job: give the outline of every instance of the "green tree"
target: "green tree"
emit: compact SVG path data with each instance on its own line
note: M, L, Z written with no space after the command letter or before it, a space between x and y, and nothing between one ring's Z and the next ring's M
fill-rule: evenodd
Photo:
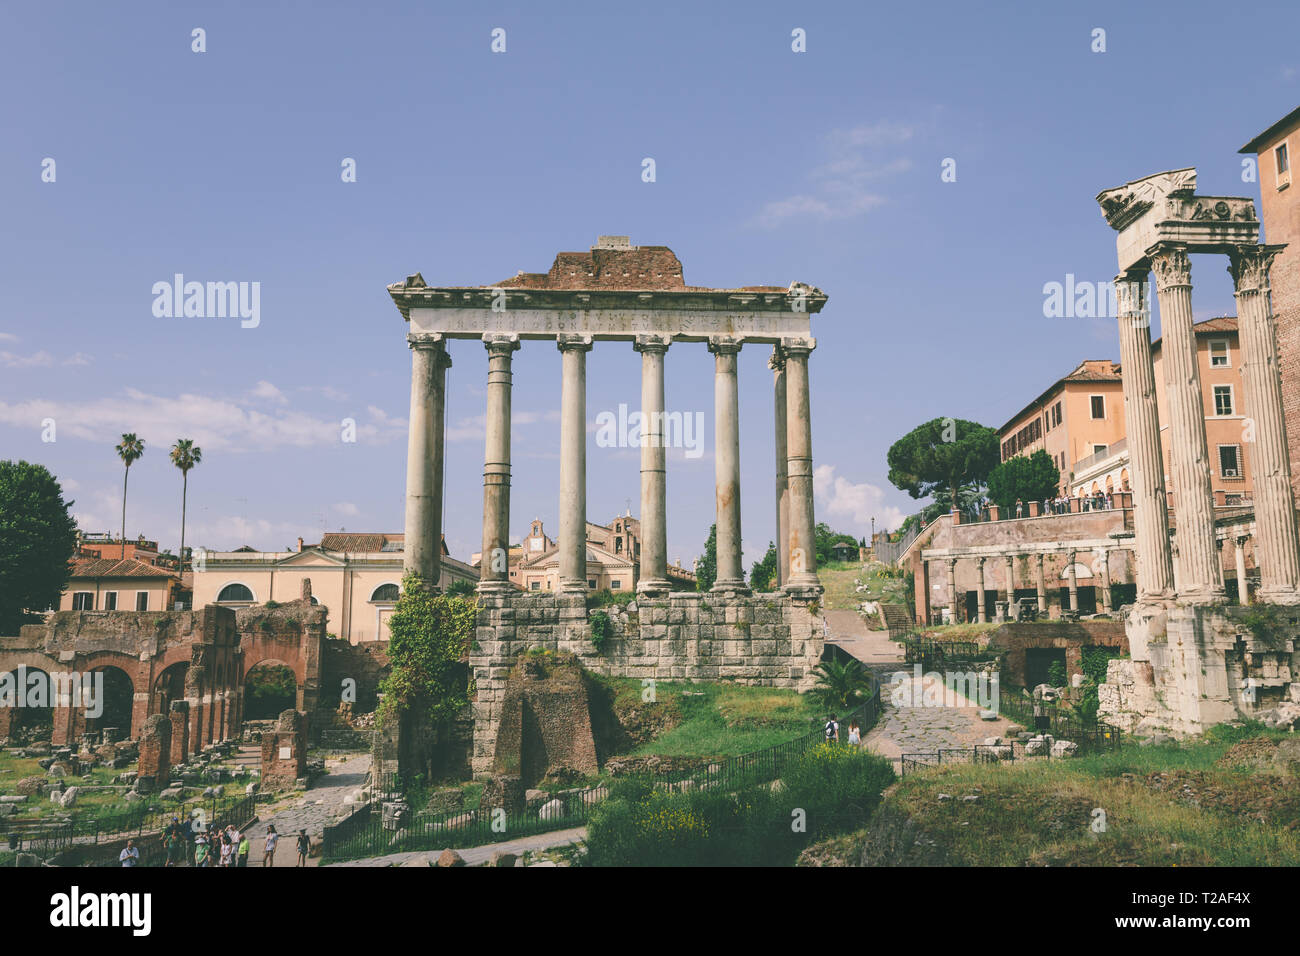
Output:
M0 461L0 635L16 635L21 624L38 619L34 612L56 607L71 574L70 560L75 551L77 528L69 510L73 502L64 501L59 483L44 466L23 461Z
M762 560L752 564L750 586L755 591L767 591L772 589L777 572L777 554L774 542L769 542L769 546Z
M943 501L964 511L998 462L1001 453L997 431L977 423L959 419L936 418L917 427L894 443L888 451L889 481L916 499L933 496L936 503Z
M475 623L476 603L463 598L431 593L418 575L408 574L403 580L402 592L389 619L390 640L388 651L391 669L379 688L384 696L380 709L381 719L385 721L411 713L424 714L432 726L450 720L469 703L470 691L465 657L471 644Z
M987 481L989 497L1004 509L1013 509L1017 500L1026 503L1052 497L1057 493L1060 480L1059 470L1046 451L1039 449L1029 456L1015 456L997 465L990 474Z
M711 526L705 545L703 556L696 563L696 588L698 592L708 592L716 581L717 572L716 523Z
M464 579L455 579L447 588L445 592L448 596L473 597L476 592L476 587L472 582Z
M832 560L831 549L836 545L843 543L857 544L857 539L852 535L833 531L825 522L815 524L815 541L817 564L823 566Z
M182 519L181 538L178 567L178 573L184 574L185 550L185 534L187 499L188 472L202 461L202 449L195 446L192 439L178 439L170 451L170 459L177 468L182 471L183 479Z
M122 539L121 558L125 560L125 542L127 487L130 466L142 456L144 451L144 442L133 433L126 433L121 436L122 441L114 448L125 465L122 513Z

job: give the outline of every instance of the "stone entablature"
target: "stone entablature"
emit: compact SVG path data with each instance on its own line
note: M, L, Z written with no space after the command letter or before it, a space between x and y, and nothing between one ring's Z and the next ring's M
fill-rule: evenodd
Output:
M821 659L824 638L820 621L803 602L781 593L721 597L707 594L677 593L664 597L642 598L624 608L606 607L614 632L600 654L595 650L585 599L580 595L481 594L474 645L468 660L476 688L472 768L476 774L491 771L507 680L518 656L532 648L573 653L587 670L612 676L669 681L727 680L747 684L808 690L816 680L812 672Z

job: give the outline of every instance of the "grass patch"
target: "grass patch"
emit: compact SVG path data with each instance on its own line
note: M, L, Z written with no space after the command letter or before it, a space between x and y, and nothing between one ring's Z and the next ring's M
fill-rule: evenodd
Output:
M744 754L786 742L819 726L822 718L818 705L811 697L788 690L727 684L660 684L656 688L660 701L667 694L673 696L680 718L678 723L657 737L642 744L633 751L634 755L722 757Z

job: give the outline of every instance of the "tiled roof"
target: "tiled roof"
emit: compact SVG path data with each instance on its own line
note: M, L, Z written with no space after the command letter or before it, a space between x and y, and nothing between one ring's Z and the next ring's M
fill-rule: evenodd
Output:
M319 546L322 550L359 553L379 552L391 536L380 533L329 533L322 536Z
M1239 331L1238 320L1236 316L1221 316L1194 323L1193 328L1194 335L1220 334L1228 332L1235 333ZM1153 350L1158 350L1161 346L1162 338L1158 338L1152 344Z
M175 577L170 570L130 559L125 560L95 558L76 560L73 565L72 578L140 577L145 578L164 578Z

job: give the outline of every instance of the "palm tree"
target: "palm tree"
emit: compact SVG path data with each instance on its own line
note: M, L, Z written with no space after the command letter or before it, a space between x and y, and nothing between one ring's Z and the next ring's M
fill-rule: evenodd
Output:
M836 709L847 708L870 694L873 687L873 679L870 673L856 660L851 659L844 662L833 660L822 662L813 671L817 678L814 690L826 707Z
M130 466L144 454L144 442L133 433L122 434L122 441L117 445L115 450L125 464L122 518L122 549L121 558L125 560L125 541L127 484Z
M188 471L200 463L202 458L201 448L195 446L192 439L178 439L170 451L170 459L175 466L183 472L183 492L181 540L178 563L178 576L183 574L185 551L185 532L187 497Z

